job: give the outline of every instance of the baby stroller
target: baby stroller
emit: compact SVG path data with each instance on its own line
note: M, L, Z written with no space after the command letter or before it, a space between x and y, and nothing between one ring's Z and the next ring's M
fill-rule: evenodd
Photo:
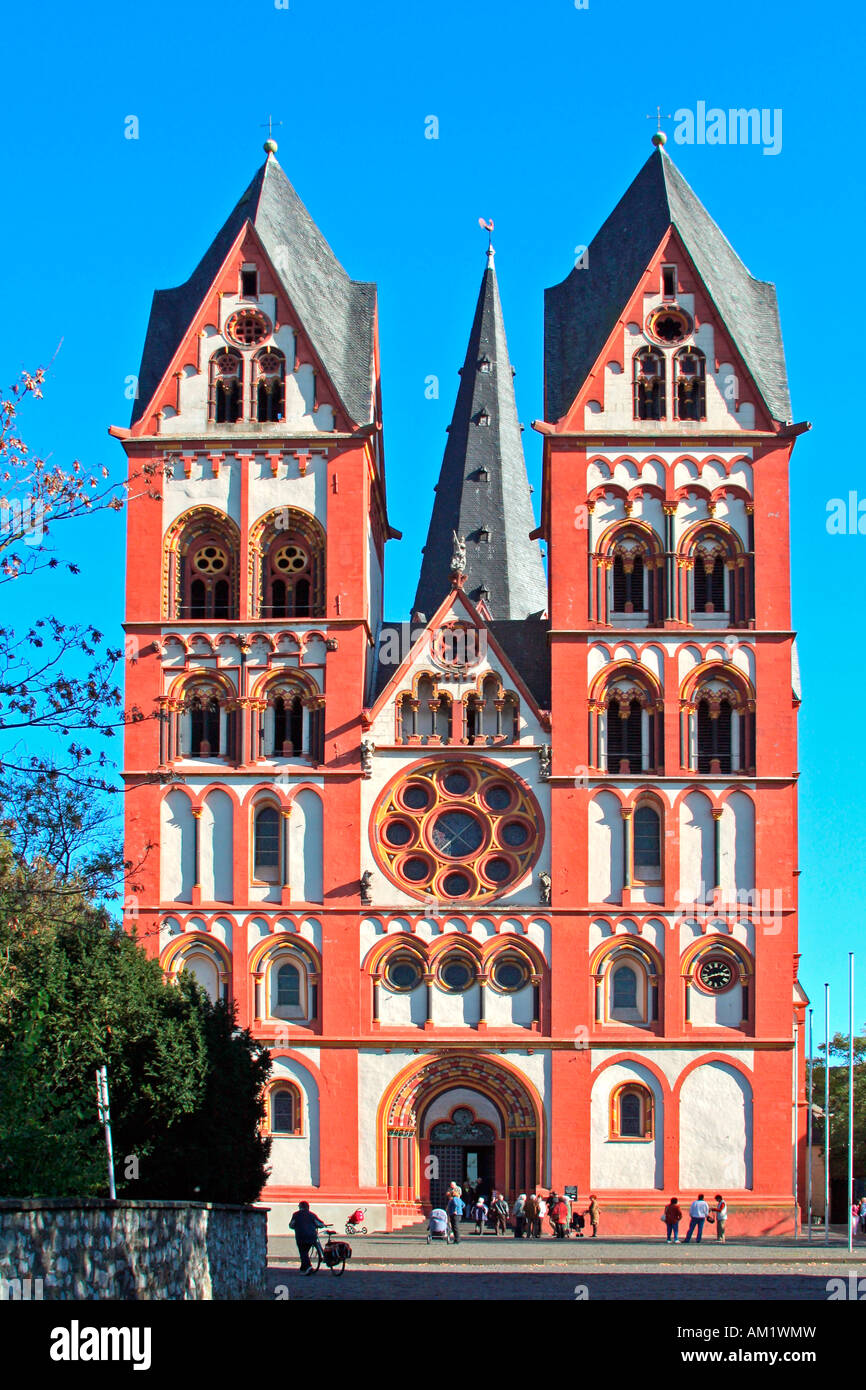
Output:
M571 1228L578 1239L584 1237L585 1215L573 1209L571 1221Z
M426 1239L428 1244L435 1240L443 1240L447 1243L451 1243L453 1238L450 1223L446 1211L440 1208L434 1208L430 1214Z
M365 1225L361 1224L364 1221L366 1209L357 1208L351 1215L345 1225L345 1231L347 1235L363 1235L367 1234L367 1229Z

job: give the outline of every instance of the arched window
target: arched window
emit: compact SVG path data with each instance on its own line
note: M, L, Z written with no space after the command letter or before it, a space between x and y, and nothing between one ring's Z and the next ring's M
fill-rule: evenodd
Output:
M643 767L643 711L641 703L637 698L622 700L612 693L607 706L607 771L617 773L639 773Z
M638 883L658 883L662 881L661 834L661 814L652 804L642 803L637 806L634 814L633 837L633 880Z
M285 359L282 353L275 349L270 348L257 354L253 361L254 417L260 422L277 423L283 421L285 414Z
M622 964L615 968L612 980L612 1009L634 1009L638 1008L637 997L638 980L634 969L630 965Z
M214 423L234 423L240 420L242 415L243 379L243 364L240 355L225 349L220 349L210 358L209 375L209 420Z
M273 703L273 745L270 751L275 756L290 756L304 753L303 722L303 704L300 695L279 694Z
M301 978L299 969L291 963L283 963L277 971L277 1003L279 1007L287 1007L298 1006L300 1002Z
M613 574L613 610L617 613L637 613L646 611L645 592L645 574L643 556L639 553L628 556L618 552L614 557Z
M190 728L188 757L206 757L221 756L221 722L220 703L216 697L193 694L189 701Z
M732 772L732 709L730 701L724 697L716 702L704 697L697 702L697 771L708 774L714 772L724 774Z
M277 883L281 878L282 857L281 850L281 816L278 808L270 803L257 807L254 814L253 877L259 881Z
M209 507L198 507L176 519L166 537L165 614L168 618L186 620L230 619L238 617L238 571L239 535L236 525L226 514Z
M634 419L639 420L661 420L666 418L665 365L664 353L646 346L635 353L633 361L633 377Z
M283 618L302 618L313 616L314 571L315 557L311 545L305 538L297 534L278 536L271 547L268 558L268 576L266 582L266 603L262 615Z
M610 1139L648 1139L653 1137L653 1095L646 1086L635 1084L626 1084L616 1088L611 1095Z
M706 362L703 352L696 348L688 347L679 350L674 357L674 407L676 419L698 421L706 418L706 383L705 378Z
M703 555L698 553L695 560L694 577L694 610L696 614L721 612L727 609L725 598L726 584L725 564L721 554Z
M278 1083L270 1089L270 1130L275 1135L299 1135L302 1131L302 1111L299 1093L295 1087L286 1083Z

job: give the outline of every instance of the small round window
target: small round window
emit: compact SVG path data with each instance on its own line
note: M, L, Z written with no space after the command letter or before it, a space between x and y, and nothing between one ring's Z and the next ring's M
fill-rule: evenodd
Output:
M308 558L304 550L296 544L289 544L280 548L274 556L273 561L274 568L285 573L290 573L302 570L307 566Z
M492 981L500 991L511 993L518 991L527 983L529 976L528 968L525 963L517 957L507 956L497 961L494 965L492 972Z
M413 832L410 826L406 822L394 820L388 823L385 829L385 838L390 845L399 847L407 845L412 839Z
M443 787L450 795L459 796L463 796L468 791L470 784L470 780L467 774L461 770L455 770L446 774L442 782Z
M422 971L419 962L410 956L397 956L389 962L386 972L386 981L393 990L404 992L411 991L421 983L422 977Z
M261 311L254 309L242 309L231 315L226 324L226 336L232 341L243 346L253 346L263 341L271 333L271 325L269 320Z
M468 960L464 957L459 955L453 955L446 958L439 971L440 980L448 990L455 992L463 992L468 989L473 982L474 976L474 971Z
M429 803L430 795L426 787L418 783L411 783L402 790L402 799L405 806L413 810L424 810Z
M429 879L431 872L431 866L427 861L419 857L415 856L406 860L403 865L403 872L406 878L415 883L422 883Z
M198 551L194 560L194 568L203 573L217 573L226 569L227 559L225 552L220 548L214 545L207 545Z
M693 323L691 317L683 310L678 308L662 307L652 312L647 319L647 331L652 338L667 345L679 344L693 332Z

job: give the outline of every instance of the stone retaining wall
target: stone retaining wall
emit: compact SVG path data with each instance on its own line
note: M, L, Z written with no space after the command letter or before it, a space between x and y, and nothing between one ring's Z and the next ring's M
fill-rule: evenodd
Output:
M99 1199L4 1199L0 1201L0 1282L0 1292L6 1298L18 1296L56 1300L87 1299L238 1299L263 1297L267 1262L267 1209L214 1204L162 1201L112 1201Z

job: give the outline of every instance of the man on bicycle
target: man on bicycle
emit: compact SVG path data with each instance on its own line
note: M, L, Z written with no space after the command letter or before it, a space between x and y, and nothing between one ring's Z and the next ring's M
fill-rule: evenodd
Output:
M292 1216L289 1227L294 1231L301 1262L299 1271L308 1276L313 1272L309 1256L309 1250L318 1242L318 1230L326 1224L315 1214L311 1212L307 1201L303 1200L299 1202L298 1209Z

